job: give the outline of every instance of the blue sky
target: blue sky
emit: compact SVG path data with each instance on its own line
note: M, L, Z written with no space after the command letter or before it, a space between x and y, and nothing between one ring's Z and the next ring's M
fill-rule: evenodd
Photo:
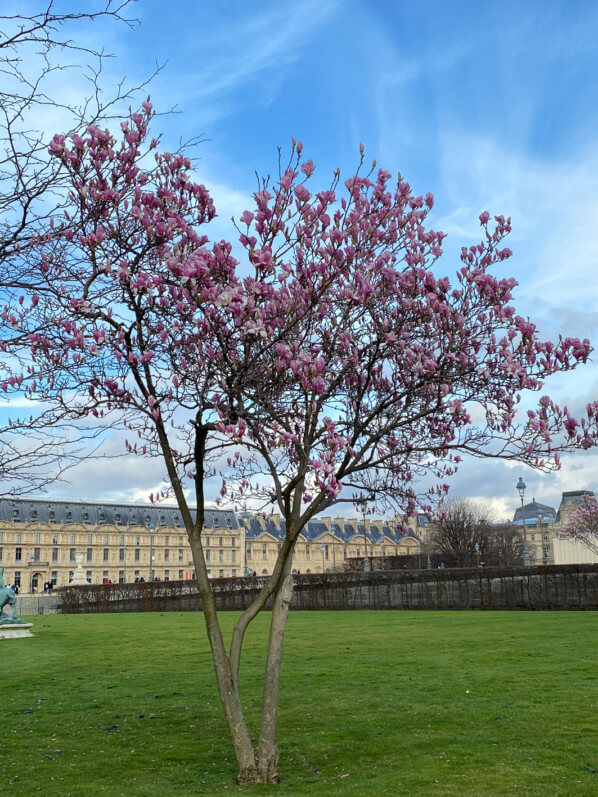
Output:
M359 142L364 141L367 156L393 173L402 172L418 192L433 191L436 201L432 223L449 234L441 271L452 276L458 266L457 251L478 238L477 215L483 210L513 216L514 231L509 244L516 256L504 264L504 271L520 280L516 305L550 337L562 332L598 340L598 251L596 175L598 166L598 5L594 2L503 2L497 5L472 2L382 2L367 0L298 0L294 3L182 0L140 0L135 11L143 24L133 31L102 25L81 34L101 41L119 57L109 66L113 75L139 79L150 73L154 61L166 64L149 89L159 111L176 105L179 113L159 120L166 146L202 134L198 177L212 189L220 217L215 234L232 238L228 217L241 213L255 185L254 172L276 171L276 147L287 147L292 136L301 140L323 183L337 166L347 175L357 162ZM561 489L598 489L597 456L566 456L562 472L547 477L522 468L487 462L466 463L454 481L453 493L486 501L502 517L513 513L517 500L514 483L523 474L532 495L546 503L558 505ZM137 476L139 464L124 476L120 465L90 464L80 467L71 486L60 488L64 494L103 498L145 497L150 490ZM573 407L598 397L598 368L556 378L547 391Z

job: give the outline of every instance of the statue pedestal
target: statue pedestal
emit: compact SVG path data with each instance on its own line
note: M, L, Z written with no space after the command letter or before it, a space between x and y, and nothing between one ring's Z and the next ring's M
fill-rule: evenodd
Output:
M0 620L0 639L8 639L26 637L32 637L35 636L31 633L32 623L2 623Z

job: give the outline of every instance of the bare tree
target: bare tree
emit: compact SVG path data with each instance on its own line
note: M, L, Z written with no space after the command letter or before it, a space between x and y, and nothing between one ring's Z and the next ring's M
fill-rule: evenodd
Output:
M54 221L68 201L68 185L63 165L49 154L48 147L55 130L44 129L41 119L58 116L56 124L74 133L115 114L147 84L111 83L109 91L104 90L103 70L111 54L83 43L82 25L107 22L134 28L139 22L128 14L134 0L98 0L96 6L88 11L72 10L57 11L53 0L34 13L0 14L0 322L2 337L0 348L0 385L6 402L0 415L0 489L34 490L60 475L75 459L82 443L98 435L99 429L71 430L57 423L57 417L31 405L32 416L6 422L3 416L14 409L10 397L16 386L9 376L16 371L22 351L22 337L16 330L18 318L22 318L21 297L25 291L43 292L43 286L31 271L31 247L54 233ZM66 87L72 83L77 75L87 87L78 98L69 97Z
M443 510L435 524L430 541L433 548L445 556L448 564L458 567L468 567L475 566L481 562L486 562L492 550L493 532L487 508L465 499L456 499L445 503Z
M521 531L512 525L504 524L505 525L494 526L491 531L489 551L485 560L487 564L502 567L514 567L521 566L523 562L523 537Z

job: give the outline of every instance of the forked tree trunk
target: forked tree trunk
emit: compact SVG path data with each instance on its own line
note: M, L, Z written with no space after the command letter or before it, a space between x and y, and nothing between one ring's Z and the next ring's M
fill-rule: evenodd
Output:
M279 587L276 593L272 613L263 692L260 729L256 758L261 782L271 783L279 781L278 765L279 761L279 751L277 743L277 727L280 678L284 637L293 589L293 577L290 571L293 558L288 558Z

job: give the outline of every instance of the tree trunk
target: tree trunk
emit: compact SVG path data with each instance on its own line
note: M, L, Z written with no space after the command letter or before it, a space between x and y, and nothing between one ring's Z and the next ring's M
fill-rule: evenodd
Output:
M292 556L286 561L282 579L276 594L272 613L265 674L259 739L256 755L256 761L261 782L272 783L279 781L278 765L279 761L279 751L276 738L277 728L279 686L284 636L293 589L293 577L291 573Z

